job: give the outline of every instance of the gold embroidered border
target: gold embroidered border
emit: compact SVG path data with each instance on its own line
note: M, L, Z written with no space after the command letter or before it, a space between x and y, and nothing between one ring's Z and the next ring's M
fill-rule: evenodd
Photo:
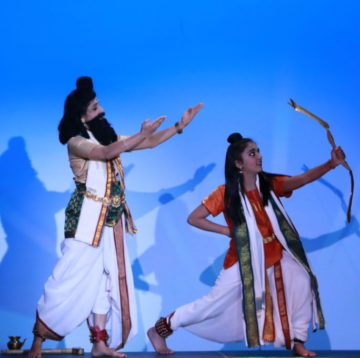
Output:
M263 332L263 340L269 342L274 342L275 338L275 331L273 315L273 303L270 291L270 286L268 276L266 270L265 271L265 318Z
M121 161L119 157L115 159L115 163L117 166L118 171L120 176L120 180L124 193L124 206L125 222L125 226L126 232L133 234L136 234L137 230L134 224L133 219L125 198L125 186L124 173Z
M278 306L279 314L285 342L285 346L287 349L291 349L291 340L289 323L287 311L287 307L285 294L285 290L283 280L282 270L280 260L274 264L274 274L276 290Z
M251 255L248 230L245 222L240 225L241 226L236 227L234 231L236 242L236 246L238 254L240 273L241 273L243 288L243 310L246 327L246 334L248 346L253 347L260 345L259 334L256 310L254 286L254 280L251 262Z
M92 247L93 246L97 247L99 245L100 239L105 221L108 208L108 205L103 204L101 208L99 217L97 225L92 243ZM110 197L111 189L111 182L112 166L110 161L107 161L106 164L107 173L106 186L105 197Z
M309 274L311 281L311 287L315 295L317 310L319 321L319 329L325 329L325 321L321 305L320 298L317 285L317 281L315 276L312 272L307 259L303 246L298 233L289 223L285 217L272 197L270 196L270 201L272 205L279 224L280 229L284 236L290 251L299 261Z
M121 317L122 333L121 344L115 348L116 352L119 349L123 348L126 343L130 333L132 325L131 318L129 296L127 282L126 267L124 251L124 240L122 224L120 219L114 228L114 239L116 254L118 270L118 275L119 289L121 312Z
M60 335L47 326L45 322L41 320L41 319L37 310L36 313L36 321L34 327L38 335L46 339L49 339L57 341L60 341L65 337Z

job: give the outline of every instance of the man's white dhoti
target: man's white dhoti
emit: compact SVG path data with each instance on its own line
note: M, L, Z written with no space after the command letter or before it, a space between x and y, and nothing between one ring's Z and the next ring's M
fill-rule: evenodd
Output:
M214 286L207 295L193 302L178 308L170 319L171 329L175 330L180 327L184 327L191 332L203 338L222 343L241 341L245 340L242 301L242 286L238 263L227 269L222 269ZM308 332L308 328L312 318L312 294L309 276L301 265L290 256L284 249L281 264L282 268L291 338L295 338L306 341ZM269 279L271 296L273 301L275 334L274 347L284 346L285 344L278 308L273 267L269 267L266 272ZM263 332L259 332L261 337Z
M104 226L100 244L97 248L74 239L64 239L62 250L62 255L45 285L43 296L39 300L37 309L40 320L49 328L60 336L64 336L70 333L93 313L104 314L108 313L107 329L110 337L109 346L114 348L120 345L122 334L121 306L120 297L116 251L114 241L113 228ZM131 320L132 324L129 339L137 333L137 317L132 272L124 239L124 251Z

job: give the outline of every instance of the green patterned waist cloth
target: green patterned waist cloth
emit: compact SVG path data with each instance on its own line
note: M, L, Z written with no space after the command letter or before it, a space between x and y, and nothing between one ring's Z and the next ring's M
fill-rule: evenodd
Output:
M76 182L76 188L66 208L65 213L65 225L64 229L65 233L65 238L74 238L79 220L82 206L85 196L87 189L85 183L80 183ZM107 212L105 221L105 225L112 227L116 225L120 218L125 206L124 191L121 186L119 182L113 182L111 185L110 199L115 198L122 198L122 200L113 200L117 203L113 205L111 203L107 205Z

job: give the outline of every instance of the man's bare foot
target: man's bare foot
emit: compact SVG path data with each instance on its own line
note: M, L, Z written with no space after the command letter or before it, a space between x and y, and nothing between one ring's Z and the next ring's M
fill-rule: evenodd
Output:
M156 332L155 327L151 327L147 332L147 334L152 345L156 352L160 354L172 354L175 352L174 351L168 348L165 339L163 338Z
M110 348L106 345L104 341L100 341L95 343L94 342L91 353L93 357L109 356L114 357L124 357L128 356L124 353L118 352Z
M295 343L293 348L293 352L295 356L306 357L312 357L316 356L316 353L307 349L304 345L305 344L299 343Z
M28 354L28 358L41 358L41 351L43 340L41 337L34 336L34 337L31 348Z

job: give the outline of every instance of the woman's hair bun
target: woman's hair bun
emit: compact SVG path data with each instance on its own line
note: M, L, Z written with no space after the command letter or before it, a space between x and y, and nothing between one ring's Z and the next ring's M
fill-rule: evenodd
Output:
M230 134L228 138L227 137L227 141L231 144L235 143L242 140L243 138L241 134L236 132L237 133L234 133Z
M86 76L82 76L84 77L79 77L76 82L76 86L77 90L84 91L92 91L93 89L93 82L91 78Z

